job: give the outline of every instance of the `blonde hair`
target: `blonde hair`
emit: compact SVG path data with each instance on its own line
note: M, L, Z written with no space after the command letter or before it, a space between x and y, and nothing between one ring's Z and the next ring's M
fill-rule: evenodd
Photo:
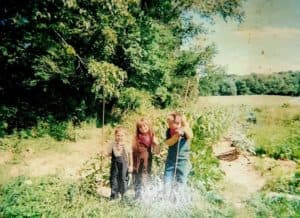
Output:
M183 127L188 126L188 124L186 120L186 117L182 114L178 112L173 112L169 114L167 118L167 121L176 121L181 122L181 126Z
M120 133L124 133L125 135L126 131L123 127L118 126L120 127L116 127L114 132L115 134Z
M151 124L150 121L149 121L144 118L142 118L138 120L136 124L136 138L140 133L140 132L139 128L143 125L147 125L149 129L149 133L152 137L154 134L154 132Z

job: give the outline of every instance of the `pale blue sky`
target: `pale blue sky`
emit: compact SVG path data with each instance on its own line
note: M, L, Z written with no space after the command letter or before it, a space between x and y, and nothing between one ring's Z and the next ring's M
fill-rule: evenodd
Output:
M245 15L246 13L245 21L241 24L230 21L226 22L219 18L216 19L216 25L210 26L210 30L215 30L208 37L209 41L217 43L218 53L214 60L216 64L224 66L228 73L233 74L247 74L252 72L261 73L268 73L291 70L300 70L300 0L247 0L244 5Z

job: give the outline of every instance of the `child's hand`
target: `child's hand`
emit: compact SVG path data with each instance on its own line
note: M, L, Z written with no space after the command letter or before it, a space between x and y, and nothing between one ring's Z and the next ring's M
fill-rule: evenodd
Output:
M176 131L176 135L177 133L179 136L183 136L184 134L184 130L181 128L177 129L176 129L175 133Z
M170 138L165 141L165 144L169 145L167 146L172 146L176 144L177 143L179 139L179 135L175 134L177 135L174 135Z
M130 173L134 172L133 171L133 167L131 166L129 166L128 171Z

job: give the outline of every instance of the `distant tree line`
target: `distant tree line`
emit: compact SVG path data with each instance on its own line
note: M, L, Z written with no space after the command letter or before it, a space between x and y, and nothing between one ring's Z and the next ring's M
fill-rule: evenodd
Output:
M293 71L281 72L265 75L267 74L257 74L253 73L248 75L238 76L240 75L229 75L225 74L223 70L215 70L215 71L204 74L201 78L199 82L199 93L204 96L211 95L277 95L296 96L300 96L300 71Z

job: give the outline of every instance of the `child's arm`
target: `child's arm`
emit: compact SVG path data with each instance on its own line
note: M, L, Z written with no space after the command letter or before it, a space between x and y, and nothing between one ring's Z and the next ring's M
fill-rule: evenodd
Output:
M160 153L160 149L158 141L156 137L154 135L153 140L153 151L155 154L159 154Z
M130 150L133 151L137 150L137 141L135 136L132 140L132 146Z
M186 126L183 128L184 134L187 140L191 139L193 137L193 133L191 128L188 126Z
M168 138L165 142L165 144L169 145L167 146L172 146L177 143L179 139L179 135L177 134L175 135L174 135L170 138Z
M107 157L111 157L112 153L113 145L113 143L109 143L105 153L106 158Z
M132 173L133 169L133 157L132 150L133 149L129 148L128 155L128 172L131 173Z
M154 135L153 137L153 147L158 146L158 141L156 137Z

